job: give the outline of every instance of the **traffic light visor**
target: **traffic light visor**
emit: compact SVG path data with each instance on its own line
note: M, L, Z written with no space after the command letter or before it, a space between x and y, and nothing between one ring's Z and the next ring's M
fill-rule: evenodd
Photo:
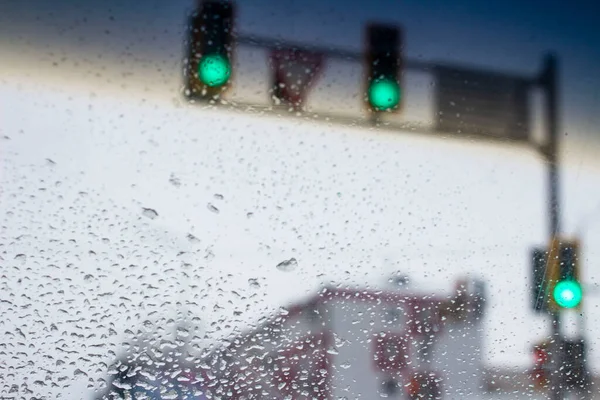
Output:
M553 294L554 299L559 306L565 308L573 308L579 305L581 301L582 297L582 290L580 285L577 281L571 280L567 280L559 282L555 287Z

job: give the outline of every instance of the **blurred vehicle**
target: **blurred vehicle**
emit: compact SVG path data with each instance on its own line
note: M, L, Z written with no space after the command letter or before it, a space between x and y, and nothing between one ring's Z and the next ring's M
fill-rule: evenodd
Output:
M197 363L201 357L192 353L194 349L190 345L190 328L181 325L176 328L176 337L169 339L153 340L152 336L144 336L138 337L127 346L127 351L120 355L110 367L107 373L107 386L104 391L98 394L95 398L99 400L126 399L138 400L179 399L185 400L192 399L205 399L205 383L210 382L210 374L207 368L200 368ZM185 332L185 338L180 336L180 332Z
M165 361L155 361L151 355L137 356L135 364L117 366L118 373L111 383L114 397L101 398L161 399L165 398L190 399L210 398L237 399L285 398L289 399L370 398L377 396L402 399L457 399L483 392L485 388L481 353L482 337L481 320L485 298L482 286L465 281L458 281L451 296L434 296L408 292L326 288L307 301L293 306L252 331L234 338L200 359L183 362L159 352ZM176 355L181 356L185 353L179 350Z

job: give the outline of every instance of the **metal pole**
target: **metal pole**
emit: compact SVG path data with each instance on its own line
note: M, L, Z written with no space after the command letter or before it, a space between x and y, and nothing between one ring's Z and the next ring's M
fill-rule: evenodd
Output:
M559 184L559 173L558 169L559 159L559 141L557 100L558 96L557 80L558 70L557 59L552 53L544 58L544 67L542 75L542 83L546 90L546 111L548 139L545 153L548 165L548 171L550 238L556 237L560 233ZM551 376L550 399L555 400L564 400L564 394L561 369L562 365L562 340L560 326L560 312L551 312L551 327L553 347L552 357L554 362L554 370Z
M326 46L321 46L286 40L242 34L238 34L235 38L236 43L243 46L275 50L292 48L325 55L329 59L333 59L343 61L362 62L364 58L364 54L362 50L349 50ZM432 62L425 61L417 59L409 59L405 58L403 61L403 69L418 72L431 72L437 64ZM505 74L511 76L513 74Z

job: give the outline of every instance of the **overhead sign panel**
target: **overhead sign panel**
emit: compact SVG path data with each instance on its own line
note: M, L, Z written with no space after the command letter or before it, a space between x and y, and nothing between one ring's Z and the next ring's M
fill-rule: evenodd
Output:
M529 118L528 83L526 79L495 73L483 72L478 70L443 66L438 66L434 69L436 97L436 115L435 120L436 130L442 132L457 133L521 141L528 141L530 127Z

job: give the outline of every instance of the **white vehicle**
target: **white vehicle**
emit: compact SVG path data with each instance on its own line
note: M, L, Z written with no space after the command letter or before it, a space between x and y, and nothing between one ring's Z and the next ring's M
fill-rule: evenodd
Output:
M209 398L226 399L371 399L381 397L400 399L462 399L481 394L484 389L481 349L482 341L481 320L484 298L481 284L459 281L452 296L428 296L396 291L326 288L307 301L294 306L253 331L235 338L226 346L215 351L204 361L203 386Z

